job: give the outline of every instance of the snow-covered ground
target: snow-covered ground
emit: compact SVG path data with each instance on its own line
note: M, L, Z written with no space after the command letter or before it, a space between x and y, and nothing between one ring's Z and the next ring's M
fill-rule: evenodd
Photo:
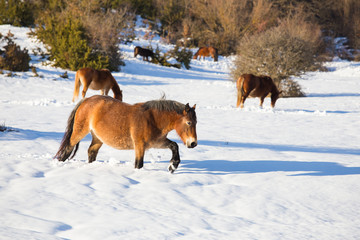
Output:
M17 73L12 77L0 74L0 123L17 131L0 133L0 239L210 239L300 239L360 239L360 63L336 60L327 64L329 72L311 72L297 79L308 97L279 99L274 110L270 109L270 101L266 98L263 110L258 107L259 99L248 99L243 110L235 108L236 97L235 84L230 81L229 74L233 58L220 57L218 62L193 60L190 70L161 67L132 57L135 45L148 46L149 42L141 38L128 45L121 46L124 53L126 66L113 74L123 91L125 102L134 103L160 98L164 92L167 98L196 105L198 146L188 150L173 131L169 137L179 143L182 162L174 175L166 171L171 154L170 150L151 149L146 153L144 169L134 170L134 152L116 150L104 145L100 150L97 162L87 164L87 148L91 140L90 135L82 140L75 159L64 163L59 163L52 159L60 144L69 114L75 105L71 102L74 83L74 72L68 71L69 79L60 78L65 70L42 65L38 58L32 55L39 77L34 77L32 72ZM17 38L16 42L31 52L40 45L27 37L28 29L1 25L0 32L6 34L10 28ZM155 37L151 43L165 49L170 47L161 44ZM89 90L87 96L99 93Z

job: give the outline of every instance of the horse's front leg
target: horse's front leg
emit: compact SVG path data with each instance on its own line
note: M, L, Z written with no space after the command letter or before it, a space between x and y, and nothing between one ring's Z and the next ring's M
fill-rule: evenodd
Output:
M172 157L170 161L170 166L169 164L168 170L172 173L177 169L180 163L179 148L177 143L170 140L166 138L164 142L162 147L165 148L169 148L172 152Z
M265 97L266 99L267 94L265 95L260 97L260 105L259 103L260 108L263 108L263 104Z
M108 95L110 88L106 87L107 88L103 89L104 94L101 95L104 95L108 96Z

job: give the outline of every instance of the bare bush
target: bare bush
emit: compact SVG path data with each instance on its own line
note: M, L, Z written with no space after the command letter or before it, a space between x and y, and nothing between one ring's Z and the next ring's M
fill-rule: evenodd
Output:
M40 40L45 43L50 54L50 60L54 61L56 66L69 69L76 70L82 67L107 68L112 71L118 71L120 65L124 65L119 48L119 42L129 40L134 37L133 13L126 8L112 9L112 4L108 1L86 0L54 0L54 4L50 4L46 12L42 17L38 19L38 24L35 33Z
M120 11L111 11L109 10L105 12L90 12L84 16L82 21L89 36L89 46L94 49L98 49L102 54L109 57L109 62L111 69L115 69L118 65L123 65L121 54L118 47L121 41L126 41L135 37L134 32L134 25L132 20L134 16L128 13L128 9L125 8Z
M19 45L16 44L13 40L13 33L12 35L10 31L6 36L2 36L0 33L0 41L2 41L6 42L6 45L2 48L5 48L3 52L0 48L0 68L5 70L16 71L28 71L29 69L29 63L31 59L26 48L25 49L21 49Z
M267 75L271 76L283 92L283 96L297 96L302 95L300 87L288 82L290 76L298 75L310 69L312 69L316 62L316 54L319 46L321 34L319 28L314 25L307 22L299 17L295 15L286 19L277 26L263 32L248 36L242 38L238 48L238 55L235 63L235 67L231 73L234 80L244 73L251 73L257 75Z

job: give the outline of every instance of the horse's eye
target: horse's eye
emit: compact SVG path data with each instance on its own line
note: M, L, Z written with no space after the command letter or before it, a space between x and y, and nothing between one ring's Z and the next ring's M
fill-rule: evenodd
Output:
M185 123L190 126L192 124L190 123L192 122L188 121Z

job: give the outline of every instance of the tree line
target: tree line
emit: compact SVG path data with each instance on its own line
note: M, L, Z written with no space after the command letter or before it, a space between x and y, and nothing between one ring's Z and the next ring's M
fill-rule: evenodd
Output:
M33 26L33 34L48 47L50 58L59 67L75 70L85 65L97 68L108 68L115 71L122 65L121 54L118 48L119 43L134 39L134 26L137 15L147 20L152 29L157 31L165 42L184 47L212 46L217 48L220 55L236 54L237 57L232 75L235 80L243 72L272 75L279 85L282 80L318 66L333 49L332 42L327 40L339 36L347 37L349 46L357 50L360 46L360 1L356 0L194 0L30 0L26 1L16 0L0 0L0 24L11 24L17 26Z

